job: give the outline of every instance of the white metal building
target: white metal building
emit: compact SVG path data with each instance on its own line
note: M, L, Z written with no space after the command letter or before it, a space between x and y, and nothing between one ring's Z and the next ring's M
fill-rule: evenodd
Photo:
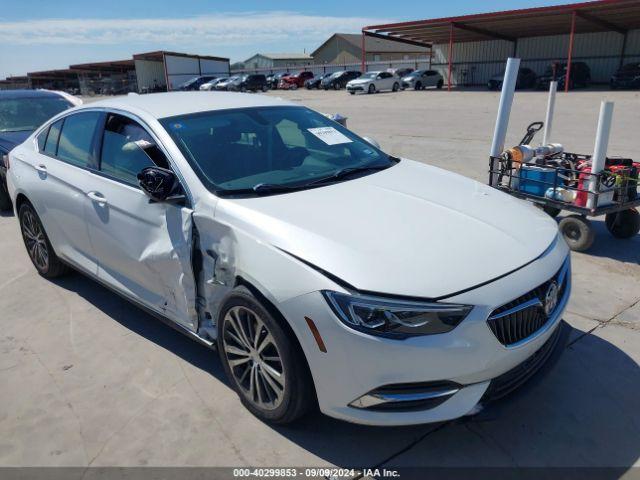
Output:
M146 53L137 54L133 56L135 67L138 87L139 91L151 90L158 88L172 90L188 80L197 76L206 75L228 75L230 71L229 58L206 56L163 51L155 51Z

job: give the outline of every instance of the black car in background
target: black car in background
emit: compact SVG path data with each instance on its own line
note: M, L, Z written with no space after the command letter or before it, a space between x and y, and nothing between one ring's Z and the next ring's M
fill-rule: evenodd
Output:
M558 89L561 90L565 88L567 63L555 63L548 66L543 74L538 78L538 89L548 89L551 81L558 80ZM570 89L577 87L587 87L591 81L591 74L589 66L584 62L572 62L571 66L569 84Z
M245 91L254 91L254 92L259 90L265 92L268 90L268 86L266 76L263 74L246 74L241 77L241 81L234 85L234 89L244 92Z
M213 75L206 75L204 76L198 76L191 79L179 85L175 90L184 91L195 91L199 90L200 86L213 80L217 77Z
M55 92L40 90L5 90L0 92L0 210L7 210L11 208L11 203L6 184L6 173L8 166L8 152L27 139L34 130L49 119L61 112L74 106L67 98Z
M280 82L282 78L292 75L290 73L286 72L282 72L273 74L267 76L267 80L268 88L271 89L277 89Z
M640 63L636 62L624 65L610 78L610 85L611 89L632 88L640 88Z
M324 90L333 89L338 90L344 88L348 82L352 80L361 76L361 71L337 71L327 77L323 78L321 85Z
M311 78L305 81L304 85L306 89L319 89L321 86L321 81L326 78L327 78L333 74L331 73L326 73L317 77Z
M531 69L526 67L519 68L516 84L516 89L520 89L535 88L538 80L535 72ZM489 90L501 90L504 78L504 71L490 78L487 85Z

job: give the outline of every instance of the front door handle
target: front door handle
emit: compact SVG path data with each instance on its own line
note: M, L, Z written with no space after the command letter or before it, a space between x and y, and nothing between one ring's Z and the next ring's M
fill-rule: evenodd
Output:
M107 199L98 192L94 191L91 191L86 194L89 199L101 205L102 206L107 204Z
M43 164L39 164L34 167L38 172L45 173L47 172L47 167Z

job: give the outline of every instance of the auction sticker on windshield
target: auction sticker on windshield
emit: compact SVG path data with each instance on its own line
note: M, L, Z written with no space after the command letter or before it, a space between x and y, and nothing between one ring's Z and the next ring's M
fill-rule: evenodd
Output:
M317 128L310 128L307 130L328 145L333 145L347 143L352 143L352 141L346 136L341 133L333 127L321 127Z

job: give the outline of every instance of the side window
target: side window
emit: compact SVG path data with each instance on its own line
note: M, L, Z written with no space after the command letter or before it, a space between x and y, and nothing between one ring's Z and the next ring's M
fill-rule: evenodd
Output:
M169 168L166 158L147 131L135 121L123 116L115 114L109 114L105 126L100 159L100 169L103 173L137 187L137 175L144 167L157 166L164 168Z
M45 128L38 136L37 139L37 143L39 152L44 152L45 146L46 141L49 128Z
M82 167L87 167L90 163L92 155L92 144L97 125L101 115L99 112L84 112L71 115L65 118L58 142L57 157L62 160L74 165Z
M45 144L43 152L49 155L55 156L57 152L58 142L60 135L60 133L64 119L61 119L50 126L48 135L47 135Z

